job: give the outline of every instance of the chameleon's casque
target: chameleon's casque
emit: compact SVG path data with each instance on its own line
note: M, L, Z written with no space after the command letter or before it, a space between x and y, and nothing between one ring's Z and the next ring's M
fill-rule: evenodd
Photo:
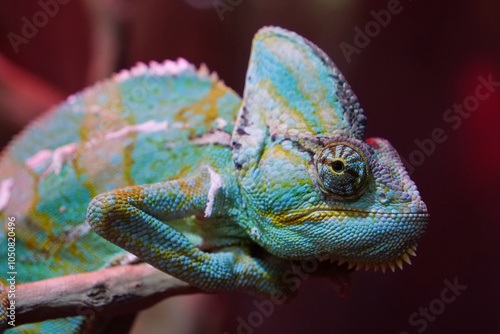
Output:
M425 228L428 217L426 207L394 148L384 138L365 139L365 116L348 83L326 54L313 44L295 33L276 27L265 27L254 37L243 100L203 66L198 70L185 61L141 64L70 97L17 136L2 154L0 162L0 217L4 227L0 235L0 248L5 249L8 216L16 218L18 283L98 269L116 262L128 251L161 270L208 291L239 290L268 297L288 295L289 289L282 278L290 260L313 258L354 265L386 269L407 262ZM82 322L80 318L44 322L20 327L39 332L62 333L78 332ZM6 311L0 307L0 322Z

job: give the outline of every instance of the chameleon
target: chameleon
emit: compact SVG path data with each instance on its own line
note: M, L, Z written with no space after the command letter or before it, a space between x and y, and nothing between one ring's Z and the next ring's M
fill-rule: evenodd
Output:
M0 246L6 248L8 217L16 218L17 284L74 273L92 271L109 265L122 256L131 254L161 270L208 292L240 291L269 298L289 298L293 296L282 276L292 260L316 259L334 266L347 262L349 267L381 269L400 267L414 255L418 241L425 231L429 217L426 206L396 151L388 141L380 138L365 138L366 118L355 94L335 64L319 47L296 33L277 27L263 27L254 36L242 99L203 64L198 68L181 58L176 61L140 63L72 96L31 124L9 144L0 157L0 218L3 224L0 234ZM82 317L46 321L9 329L7 333L23 332L78 333L82 324ZM6 321L5 305L0 311L0 320Z

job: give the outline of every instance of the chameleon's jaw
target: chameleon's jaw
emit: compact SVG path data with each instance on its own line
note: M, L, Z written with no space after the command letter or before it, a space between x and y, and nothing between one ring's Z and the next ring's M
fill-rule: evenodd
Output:
M317 209L304 213L292 215L286 220L288 229L300 229L302 235L311 233L317 242L315 245L311 245L310 254L321 254L318 259L351 263L350 267L381 269L402 267L403 262L410 263L409 256L415 256L416 244L424 232L427 224L428 214L424 211L413 213L396 213L362 212L354 210L324 209ZM321 232L317 232L321 225Z
M348 269L353 269L354 267L356 271L364 269L367 271L370 270L378 271L380 268L384 274L389 268L394 273L398 266L402 271L404 263L411 265L411 261L410 256L417 257L416 251L418 246L414 245L405 250L402 255L391 261L379 262L374 263L368 262L356 262L348 261L348 262L340 260L330 259L330 263L338 265L342 265L346 263L348 264ZM323 258L319 260L324 260Z
M417 246L413 245L406 250L401 256L392 261L383 262L377 263L349 263L349 267L356 266L356 270L359 270L365 268L366 271L373 268L376 272L379 268L385 273L386 269L389 268L394 272L397 265L402 271L403 267L403 264L406 263L410 265L412 264L409 256L416 256L416 252Z

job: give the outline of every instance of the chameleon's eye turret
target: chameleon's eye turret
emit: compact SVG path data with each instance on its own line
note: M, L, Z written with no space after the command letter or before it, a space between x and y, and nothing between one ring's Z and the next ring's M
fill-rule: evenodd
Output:
M352 199L361 195L367 186L369 170L367 161L361 151L349 143L335 143L328 146L322 150L316 162L316 166L318 177L318 183L322 191L339 199Z

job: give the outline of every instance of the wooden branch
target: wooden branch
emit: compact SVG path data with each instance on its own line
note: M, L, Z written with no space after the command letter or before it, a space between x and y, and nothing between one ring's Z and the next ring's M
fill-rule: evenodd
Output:
M15 301L16 309L16 326L41 321L72 316L86 316L90 323L94 320L107 322L106 317L127 314L132 314L147 308L168 297L182 294L199 293L203 291L156 269L148 264L143 263L135 265L127 265L112 267L91 272L62 276L34 282L17 285ZM348 284L350 270L345 265L333 265L329 263L319 262L312 276L325 277L331 281L336 290L343 294ZM9 327L6 323L4 328L0 328L0 332Z
M136 312L147 308L169 296L193 293L203 291L160 271L147 264L143 263L136 265L127 265L108 268L88 273L83 273L58 277L35 282L27 283L16 286L16 325L23 324L64 317L82 315L90 317L105 316Z

